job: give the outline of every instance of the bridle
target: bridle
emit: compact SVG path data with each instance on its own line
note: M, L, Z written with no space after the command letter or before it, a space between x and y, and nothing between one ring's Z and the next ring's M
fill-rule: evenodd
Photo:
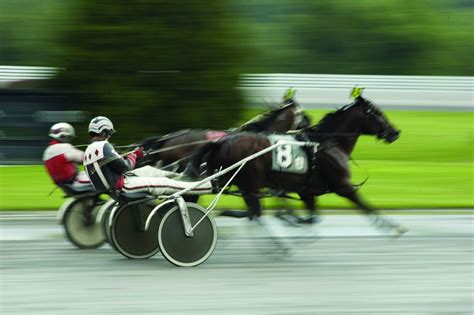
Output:
M372 118L381 126L381 130L377 133L377 137L380 139L386 138L392 128L388 122L384 119L383 118L381 114L378 110L378 109L374 108L373 104L369 103L367 103L367 108L365 112L366 117Z
M292 125L290 128L290 130L294 130L298 128L298 126L302 123L304 119L304 115L303 110L302 108L295 104L294 108L292 110L294 117Z

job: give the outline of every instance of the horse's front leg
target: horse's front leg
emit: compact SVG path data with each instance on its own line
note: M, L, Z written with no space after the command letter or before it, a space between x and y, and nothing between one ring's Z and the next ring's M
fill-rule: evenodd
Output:
M399 224L395 223L379 214L377 210L369 206L366 202L362 200L359 193L351 186L347 186L349 187L342 188L335 191L335 193L339 195L348 199L358 206L365 214L370 216L374 225L380 229L390 229L396 232L399 237L408 231L407 228Z

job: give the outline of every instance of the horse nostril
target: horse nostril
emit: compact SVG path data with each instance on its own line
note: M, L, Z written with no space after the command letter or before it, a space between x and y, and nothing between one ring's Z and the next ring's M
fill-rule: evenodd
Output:
M393 132L388 133L387 138L386 137L387 142L391 143L397 140L400 136L400 131L396 130L391 131Z
M395 130L394 137L395 135L395 140L399 138L401 133L401 131L397 130Z

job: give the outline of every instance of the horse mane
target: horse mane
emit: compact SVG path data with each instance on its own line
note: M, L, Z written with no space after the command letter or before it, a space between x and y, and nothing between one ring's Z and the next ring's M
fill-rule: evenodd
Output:
M271 110L261 114L240 126L238 129L239 132L247 131L250 132L261 132L267 129L275 120L278 115L289 107L295 103L291 103L284 106L275 108Z
M337 127L341 118L346 111L353 106L357 104L357 102L353 102L342 107L332 112L325 114L321 120L315 125L305 129L300 132L300 136L303 134L311 140L320 142L330 137L328 134L334 132L335 127Z

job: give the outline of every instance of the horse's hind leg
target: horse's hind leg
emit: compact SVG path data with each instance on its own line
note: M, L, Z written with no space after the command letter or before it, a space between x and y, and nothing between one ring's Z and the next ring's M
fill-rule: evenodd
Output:
M251 220L260 217L261 213L261 207L259 199L257 194L243 193L243 197L248 209L246 212L233 210L225 210L220 213L221 216L227 216L237 218L242 218L247 217Z
M399 235L406 233L409 230L403 226L393 222L384 217L378 213L378 211L371 207L361 198L359 193L351 186L345 188L339 189L335 192L340 196L344 197L348 199L358 206L364 213L372 217L373 223L375 226L381 229L390 229L394 231Z
M315 195L300 193L300 198L304 203L309 213L308 217L301 217L295 214L293 210L289 210L281 211L276 216L289 224L294 226L298 226L301 224L309 224L318 223L319 219L316 213L315 199Z
M184 196L183 199L187 202L197 203L199 198L199 195L186 195L188 196Z
M261 217L261 205L257 193L245 193L243 196L249 210L248 215L250 220L249 224L254 228L256 227L263 231L264 235L269 238L274 246L285 255L288 255L291 248L291 246L286 239L278 235L277 231L275 231L275 226L265 217Z
M243 197L248 207L248 216L251 220L255 218L257 218L261 216L261 205L257 193L245 193L244 192Z
M320 221L319 220L317 212L315 196L311 194L299 194L302 200L306 206L308 211L309 211L309 216L306 218L301 218L299 223L308 224L318 223Z

